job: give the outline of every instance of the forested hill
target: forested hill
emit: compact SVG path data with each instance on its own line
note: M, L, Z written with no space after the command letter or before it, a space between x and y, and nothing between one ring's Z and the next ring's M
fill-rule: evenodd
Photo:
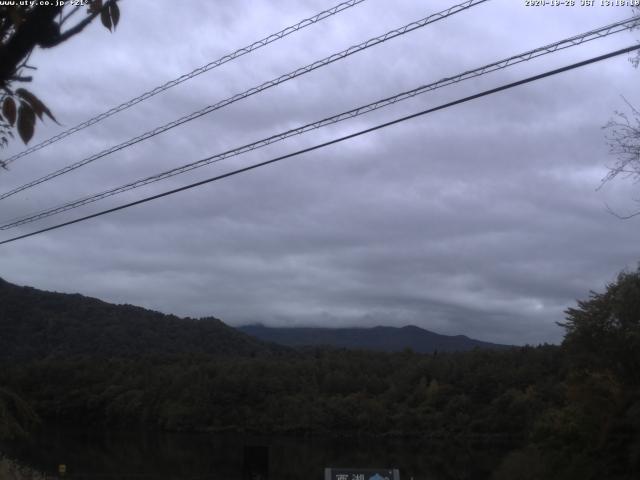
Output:
M504 460L495 479L563 480L576 479L630 480L640 478L640 268L633 272L622 272L604 293L594 293L566 312L562 345L432 354L405 351L392 353L330 348L288 349L285 355L250 355L270 348L214 319L203 321L181 319L129 306L116 306L77 295L61 295L0 283L0 441L32 431L38 418L46 424L88 425L94 428L133 427L163 428L172 431L231 432L274 435L282 433L415 436L434 442L452 440L456 459L487 471L467 478L489 478L488 466L471 456L468 446L478 442L515 449ZM174 355L151 359L133 356L137 353L243 352L246 356ZM70 360L62 356L68 353L127 354L128 358L83 357ZM38 358L49 355L45 360L21 362L11 358ZM419 338L417 328L398 329ZM450 478L463 478L455 467ZM315 340L327 343L316 330ZM387 334L387 345L395 340Z
M44 291L29 287L17 286L0 279L0 360L26 360L83 356L116 357L132 357L142 355L211 354L250 356L270 354L281 350L276 346L270 346L232 328L215 318L192 319L173 316L129 305L115 305L77 294L64 294Z
M243 332L262 340L292 347L307 346L329 346L339 348L358 349L391 352L403 351L408 348L418 353L448 352L467 351L477 348L490 349L499 349L510 348L510 346L490 343L472 339L463 335L451 336L442 335L414 326L407 326L400 328L378 326L371 328L272 328L261 325L250 325L238 328Z

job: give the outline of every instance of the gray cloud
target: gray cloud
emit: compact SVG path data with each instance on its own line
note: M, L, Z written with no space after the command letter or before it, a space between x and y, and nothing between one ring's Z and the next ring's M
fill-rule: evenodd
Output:
M188 316L216 315L231 324L263 322L275 325L417 325L440 332L516 344L561 341L563 310L613 279L619 270L636 266L640 236L636 221L621 221L606 213L605 204L632 209L638 186L619 181L596 191L610 161L601 128L615 109L623 108L622 95L638 105L637 72L622 57L417 119L370 135L155 202L2 247L2 275L6 280L59 291L76 292ZM631 9L583 8L526 8L518 2L496 0L245 100L1 203L3 220L95 192L208 155L623 18ZM39 69L33 87L67 127L267 34L330 6L331 2L184 2L178 10L172 2L123 2L121 23L113 36L98 25L59 48L33 55ZM20 161L0 177L0 185L5 190L305 64L449 5L369 0L358 7L197 78ZM475 92L630 44L638 35L622 34L428 94L364 117L300 137L21 229L3 233L3 238L94 211L304 147ZM49 124L38 129L36 142L60 131ZM6 153L20 151L16 143Z

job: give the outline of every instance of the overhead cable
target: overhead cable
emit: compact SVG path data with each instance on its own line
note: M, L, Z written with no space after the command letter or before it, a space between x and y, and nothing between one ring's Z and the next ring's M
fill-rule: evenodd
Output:
M274 163L335 144L421 116L506 90L591 64L640 49L640 44L628 47L566 66L491 89L406 116L313 146L226 173L158 194L79 218L41 229L37 231L0 241L0 245L12 242L81 222L148 202L184 191Z
M5 230L29 223L122 193L214 163L278 142L282 140L368 113L427 92L511 66L548 54L635 27L640 24L640 16L632 18L596 29L497 61L490 64L433 82L339 114L267 137L239 147L201 159L197 161L128 183L108 190L14 219L0 226L0 230Z
M315 70L389 40L403 35L468 9L479 4L485 3L490 0L468 0L462 3L452 6L447 9L378 36L295 70L240 93L154 129L120 144L109 148L44 176L0 195L0 200L4 199L22 191L40 184L93 162L110 154L121 150L153 137L185 123L191 121L243 99Z
M363 2L366 0L349 0L301 21L284 29L217 59L186 74L165 83L106 111L33 146L3 161L3 165L8 165L16 160L43 148L114 115L186 81L276 41Z

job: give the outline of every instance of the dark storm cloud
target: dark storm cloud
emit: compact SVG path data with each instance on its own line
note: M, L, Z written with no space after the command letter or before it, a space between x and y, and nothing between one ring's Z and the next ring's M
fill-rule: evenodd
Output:
M605 203L631 208L635 186L620 181L596 191L609 160L601 126L622 103L621 94L637 104L637 71L621 58L460 106L278 164L96 220L2 247L3 278L37 287L86 294L189 316L215 315L232 324L263 322L275 325L417 325L447 334L464 334L490 341L524 343L560 340L563 310L614 278L618 270L636 265L640 235L635 221L623 222L605 212ZM114 186L402 91L629 16L627 9L527 9L518 2L496 0L240 102L3 202L2 218L10 218ZM332 2L184 2L178 10L173 2L123 2L121 23L113 36L97 25L67 45L33 56L39 69L33 86L67 127L243 45L329 6ZM388 2L369 0L361 6L197 78L20 161L0 178L5 190L329 54L448 6L447 2ZM42 222L43 226L315 144L406 114L614 49L635 39L626 33L425 95L405 103L234 159ZM40 128L36 142L60 130L52 125Z

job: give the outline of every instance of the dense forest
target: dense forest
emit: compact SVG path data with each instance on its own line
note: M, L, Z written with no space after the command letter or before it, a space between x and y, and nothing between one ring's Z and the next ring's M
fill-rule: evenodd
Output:
M70 356L50 355L21 362L7 361L0 365L0 433L6 437L24 435L39 422L80 422L102 428L139 426L177 431L283 432L301 434L382 435L412 436L437 440L457 438L511 449L496 474L496 478L543 479L639 478L640 462L640 269L620 274L616 282L566 312L564 344L453 353L418 354L410 350L392 353L314 348L303 350L282 350L258 343L255 347L221 355L203 352L148 355L101 356L77 354Z
M15 285L0 279L0 361L24 361L42 359L83 357L134 357L143 355L172 355L185 353L215 355L247 355L251 356L275 354L285 349L256 340L212 317L199 319L181 318L130 305L116 305L77 294L64 294Z

